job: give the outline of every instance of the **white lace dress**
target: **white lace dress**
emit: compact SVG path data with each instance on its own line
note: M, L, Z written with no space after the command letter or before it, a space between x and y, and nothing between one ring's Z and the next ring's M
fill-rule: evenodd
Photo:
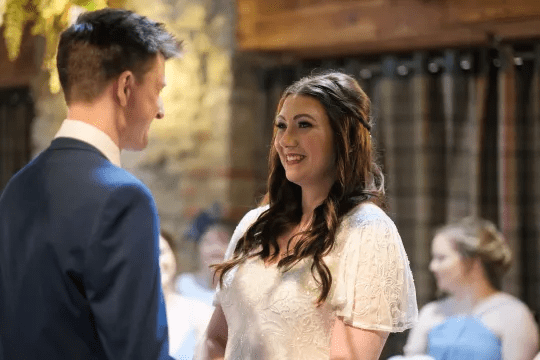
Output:
M358 328L395 332L402 331L414 325L418 316L415 288L407 257L401 239L393 222L381 209L372 204L365 203L360 205L345 216L336 235L336 246L324 260L332 273L332 287L326 302L318 308L315 304L321 290L313 278L310 268L312 261L304 260L285 273L274 265L266 266L260 258L250 259L226 274L223 286L217 290L215 302L222 306L228 325L228 340L224 359L277 360L308 360L329 359L331 332L336 316L342 317L345 323ZM259 208L249 212L241 221L234 233L225 256L228 260L232 255L238 239L266 208Z

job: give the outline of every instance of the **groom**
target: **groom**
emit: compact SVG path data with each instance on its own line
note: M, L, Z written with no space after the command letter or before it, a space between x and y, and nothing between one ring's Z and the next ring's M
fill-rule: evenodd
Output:
M58 51L58 69L69 114L50 146L10 179L0 198L0 359L168 359L168 332L159 272L158 228L159 224L155 205L149 189L120 166L120 149L142 150L147 145L149 126L153 119L164 117L159 91L165 86L164 61L179 54L179 44L161 25L127 10L106 9L83 14L61 36Z

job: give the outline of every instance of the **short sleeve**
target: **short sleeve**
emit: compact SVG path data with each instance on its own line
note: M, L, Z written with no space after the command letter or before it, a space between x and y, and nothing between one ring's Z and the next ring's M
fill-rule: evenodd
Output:
M249 211L241 220L235 229L231 238L224 256L224 261L227 261L231 259L234 253L237 244L240 238L242 238L245 233L248 229L258 218L262 213L268 209L268 206L263 206ZM219 301L221 289L219 282L218 283L213 301L213 305L216 306L221 301Z
M407 256L400 237L394 224L383 211L373 205L367 205L376 209L367 216L361 211L344 220L336 241L344 242L343 248L339 255L337 271L335 278L336 286L332 295L331 301L336 310L337 316L341 317L346 324L359 328L391 332L400 332L412 327L417 321L418 313L415 288Z

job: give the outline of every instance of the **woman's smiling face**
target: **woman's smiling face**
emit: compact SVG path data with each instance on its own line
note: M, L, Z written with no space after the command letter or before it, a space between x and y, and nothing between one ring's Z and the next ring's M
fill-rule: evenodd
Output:
M284 100L283 105L275 121L276 131L274 145L284 168L288 180L300 186L325 183L331 185L335 180L336 173L333 137L333 133L327 113L319 101L312 97L300 95L291 95Z

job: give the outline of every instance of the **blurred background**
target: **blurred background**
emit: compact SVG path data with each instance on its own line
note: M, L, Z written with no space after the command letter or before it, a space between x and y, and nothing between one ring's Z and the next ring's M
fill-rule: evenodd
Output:
M373 133L386 177L391 216L401 233L414 273L419 307L436 297L435 283L428 269L434 228L465 215L479 215L492 221L501 228L513 250L516 260L502 288L523 300L536 314L540 309L540 73L540 2L536 0L127 0L96 1L0 0L1 29L0 54L0 191L13 174L48 145L67 113L54 70L54 51L58 35L81 11L107 6L128 8L161 22L186 45L183 58L167 62L166 73L168 85L164 91L165 119L153 122L148 149L140 153L122 153L122 163L152 189L160 214L162 227L172 234L178 249L178 268L181 273L195 270L196 244L183 238L191 221L201 211L219 202L223 218L235 222L257 204L265 190L268 153L276 104L284 87L315 70L340 69L358 78L372 101ZM407 334L395 334L388 340L386 355L400 352Z

